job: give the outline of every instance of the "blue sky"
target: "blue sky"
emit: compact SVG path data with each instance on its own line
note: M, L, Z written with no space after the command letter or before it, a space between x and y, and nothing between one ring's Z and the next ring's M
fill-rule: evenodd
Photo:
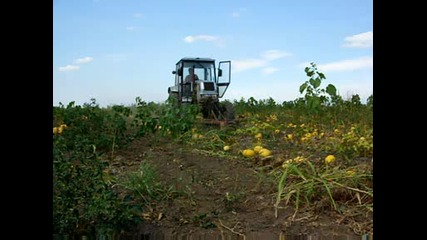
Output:
M131 105L137 96L148 102L163 102L168 98L167 90L174 82L173 70L177 61L183 57L207 57L222 61L230 60L232 67L231 83L223 99L236 100L251 98L260 99L272 98L279 103L300 97L299 86L307 80L304 70L313 61L326 77L321 87L330 83L335 85L340 95L347 99L354 94L358 94L364 102L373 92L373 0L266 0L262 1L248 0L176 0L53 0L53 105L64 104L74 101L80 105L94 98L102 106L117 104Z

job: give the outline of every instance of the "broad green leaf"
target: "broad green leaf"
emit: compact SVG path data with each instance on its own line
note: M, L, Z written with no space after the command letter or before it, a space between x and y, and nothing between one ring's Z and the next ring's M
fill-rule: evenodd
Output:
M307 87L307 82L305 82L305 83L301 85L299 91L301 92L299 93L303 93Z
M335 96L337 91L335 86L331 84L330 84L326 87L326 91L329 95L334 96Z
M314 78L313 84L312 84L315 89L319 87L321 83L321 79L320 78L316 78L315 80Z

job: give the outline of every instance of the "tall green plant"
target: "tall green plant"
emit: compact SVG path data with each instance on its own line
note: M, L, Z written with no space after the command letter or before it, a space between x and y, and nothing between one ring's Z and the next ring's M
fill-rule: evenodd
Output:
M337 99L337 91L335 86L329 83L324 89L319 87L324 79L326 79L325 75L321 72L319 72L315 63L310 63L310 67L306 67L304 71L309 78L309 79L301 85L299 89L300 93L305 95L304 99L309 111L313 113L319 113L322 107L331 103L332 103L332 99Z

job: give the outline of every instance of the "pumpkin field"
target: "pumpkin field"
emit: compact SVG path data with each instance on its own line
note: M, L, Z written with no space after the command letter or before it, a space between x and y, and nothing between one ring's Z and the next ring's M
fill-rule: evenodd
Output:
M280 103L271 98L263 99L252 98L229 101L233 106L236 120L234 124L224 126L208 125L204 123L197 105L179 105L170 98L163 103L146 102L140 96L130 106L116 105L101 108L94 98L81 106L72 102L53 106L53 234L75 234L86 235L109 233L124 236L149 226L163 232L178 233L196 233L213 232L230 234L243 239L251 232L264 232L293 234L352 235L359 236L373 233L373 95L363 100L356 94L345 99L339 95L333 85L321 86L326 77L313 66L306 69L308 80L300 85L301 98Z

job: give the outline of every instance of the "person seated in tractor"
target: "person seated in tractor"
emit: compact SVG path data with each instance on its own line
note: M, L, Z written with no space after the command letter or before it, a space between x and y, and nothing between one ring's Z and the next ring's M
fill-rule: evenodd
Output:
M186 76L185 79L184 83L194 83L195 80L199 80L198 76L196 76L198 75L194 73L194 69L193 68L189 68L188 71L189 71L189 75Z

